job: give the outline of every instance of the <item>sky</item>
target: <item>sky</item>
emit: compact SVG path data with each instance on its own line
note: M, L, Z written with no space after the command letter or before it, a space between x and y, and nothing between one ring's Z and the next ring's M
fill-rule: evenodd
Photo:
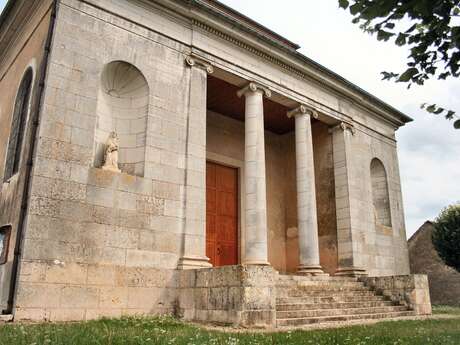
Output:
M458 95L460 88L460 80L456 79L447 81L431 81L420 87L415 85L409 90L403 85L381 80L380 71L403 71L408 51L388 42L378 42L376 38L362 32L357 25L351 23L352 18L349 13L339 8L337 0L254 0L220 0L223 2L301 46L300 52L397 108L416 120L398 130L397 135L399 160L406 221L406 231L409 238L425 221L434 219L444 206L460 201L460 130L454 130L451 122L426 113L419 108L422 102L435 102L450 109L457 109L460 113L460 99ZM4 6L7 0L0 0L0 11Z

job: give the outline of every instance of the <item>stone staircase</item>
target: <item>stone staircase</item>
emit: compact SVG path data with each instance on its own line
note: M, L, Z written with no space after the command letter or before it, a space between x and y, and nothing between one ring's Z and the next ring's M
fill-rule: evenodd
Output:
M416 315L408 307L394 303L367 287L356 278L320 276L311 277L288 275L280 275L277 285L277 293L276 310L277 326L299 326L319 323L336 322L355 320L393 318Z

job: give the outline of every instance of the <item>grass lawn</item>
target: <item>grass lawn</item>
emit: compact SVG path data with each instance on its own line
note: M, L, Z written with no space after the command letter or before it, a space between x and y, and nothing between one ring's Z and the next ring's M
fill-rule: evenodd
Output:
M433 311L433 314L438 315L446 314L455 315L460 315L460 307L444 306L440 305L438 306L434 306L432 307Z
M124 318L115 320L103 320L80 323L52 324L32 324L28 325L14 324L0 326L0 345L76 345L163 344L199 345L203 344L216 345L283 344L330 345L379 345L383 344L400 345L431 345L435 344L450 345L460 345L460 318L455 319L412 321L382 322L374 325L358 326L336 329L308 331L297 331L278 333L226 333L205 330L179 322L171 318Z

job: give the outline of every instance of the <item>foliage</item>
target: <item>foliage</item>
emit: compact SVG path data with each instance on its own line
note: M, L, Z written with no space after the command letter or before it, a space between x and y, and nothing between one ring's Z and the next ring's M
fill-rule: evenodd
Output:
M407 69L401 73L382 72L383 80L392 80L399 82L407 83L409 88L412 84L423 85L425 81L433 77L442 80L452 77L456 78L460 76L460 0L338 0L341 8L348 9L353 16L353 23L359 23L361 28L366 32L376 35L378 40L385 41L392 39L397 46L407 46L411 49L407 62ZM436 115L443 114L448 120L454 120L454 127L460 130L460 119L454 111L446 109L435 104L425 104L421 107Z
M433 244L444 263L460 272L460 204L452 205L442 210L438 217L435 219L432 240Z
M211 331L182 323L171 318L123 318L111 320L107 319L80 323L48 324L17 324L0 326L0 345L28 345L32 344L39 345L119 345L123 344L138 345L144 344L211 345L261 345L268 344L287 345L291 344L320 345L383 345L389 344L404 345L417 345L422 344L441 345L454 345L460 343L460 323L458 318L439 320L398 321L382 322L374 325L350 327L335 329L308 331L289 331L276 333L260 332L253 333L236 331L226 327L226 332Z

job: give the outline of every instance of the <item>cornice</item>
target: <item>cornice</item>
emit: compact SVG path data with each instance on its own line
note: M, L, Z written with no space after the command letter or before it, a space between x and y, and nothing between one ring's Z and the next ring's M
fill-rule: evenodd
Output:
M199 20L193 17L191 20L194 27L205 31L231 43L261 58L286 70L300 78L310 81L313 79L320 84L350 98L353 102L362 106L367 110L376 114L390 123L395 127L399 127L412 120L411 118L384 102L353 84L345 79L303 55L297 52L290 50L284 51L295 60L303 60L295 62L298 66L294 67L293 64L285 61L256 47ZM310 65L310 69L314 68L316 73L305 71L306 66L300 66L302 63ZM328 74L326 76L319 76L318 71ZM277 48L284 50L278 44Z

